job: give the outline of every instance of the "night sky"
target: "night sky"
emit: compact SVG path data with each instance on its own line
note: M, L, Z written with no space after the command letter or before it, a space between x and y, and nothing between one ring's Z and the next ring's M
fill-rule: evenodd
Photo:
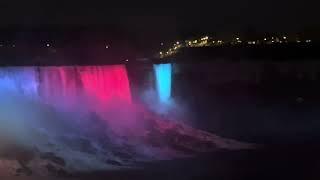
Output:
M240 0L228 0L207 2L193 1L190 3L178 1L142 1L138 2L104 1L99 2L91 1L19 1L8 4L1 2L0 7L0 28L15 27L62 27L82 26L109 29L113 31L119 30L135 44L152 48L163 42L195 36L201 34L210 34L226 36L237 33L245 32L248 28L252 28L256 31L261 32L300 32L308 30L319 30L320 26L318 5L315 0L306 0L302 1L294 0Z

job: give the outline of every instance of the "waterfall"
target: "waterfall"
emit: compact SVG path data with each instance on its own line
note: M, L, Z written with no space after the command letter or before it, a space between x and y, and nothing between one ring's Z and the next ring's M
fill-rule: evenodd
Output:
M172 67L171 64L156 64L155 66L154 64L154 69L156 81L156 86L159 99L161 103L169 103L171 95L172 71Z
M0 68L0 90L24 95L28 97L36 98L38 95L38 86L39 84L37 76L37 71L35 67L2 67L4 68Z
M63 67L51 67L39 67L39 91L40 95L44 102L55 105L62 108L72 108L79 103L77 101L79 95L79 91L81 87L81 82L77 79L79 79L76 69L76 67L69 66Z
M109 66L62 66L40 67L6 67L0 68L0 90L4 90L9 91L27 96L38 97L46 103L54 105L63 109L68 108L70 109L77 108L76 106L87 106L91 111L95 108L103 109L107 108L107 105L116 102L127 103L131 103L131 96L129 82L125 65L111 65Z
M128 77L126 72L125 66L121 65L115 65L111 66L98 66L80 67L76 67L79 74L80 79L82 83L84 92L88 95L96 98L106 102L114 100L117 101L121 101L131 103L131 96Z

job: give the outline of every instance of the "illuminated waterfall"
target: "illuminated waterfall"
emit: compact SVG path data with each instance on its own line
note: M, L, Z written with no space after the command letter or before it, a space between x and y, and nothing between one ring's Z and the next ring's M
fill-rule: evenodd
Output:
M59 66L37 67L6 67L0 68L0 90L20 94L29 97L38 97L45 102L64 109L67 108L71 109L78 108L75 106L83 105L92 110L101 109L105 109L107 105L110 105L121 102L126 104L131 103L131 93L126 68L124 65L110 65L108 66ZM88 102L92 104L83 104Z
M169 103L171 95L171 91L172 71L172 65L170 64L156 64L155 66L154 64L154 69L156 81L156 86L159 99L161 103Z
M38 84L37 68L35 67L4 67L0 68L0 91L8 91L19 94L24 95L28 97L35 98L38 96L38 88L39 82Z

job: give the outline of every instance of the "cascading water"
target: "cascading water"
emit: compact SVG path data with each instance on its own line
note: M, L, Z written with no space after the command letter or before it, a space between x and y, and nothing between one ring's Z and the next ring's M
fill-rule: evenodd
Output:
M113 101L121 101L127 103L131 103L131 95L130 91L129 82L125 66L121 65L114 65L112 66L99 66L81 67L77 67L78 74L83 85L83 90L85 94L98 99L106 103Z
M38 96L38 87L39 83L38 80L37 71L35 67L3 67L5 68L0 68L0 90L3 91L9 91L15 93L21 94L26 96L34 98Z
M165 104L169 103L171 95L171 91L172 71L172 65L170 64L156 64L155 66L154 64L154 69L156 80L156 85L157 91L159 98L160 102Z
M109 170L115 167L125 167L142 161L159 160L190 156L190 152L209 152L218 148L227 149L247 148L249 145L223 139L211 134L194 129L183 124L172 121L164 116L159 116L143 106L132 104L129 82L125 65L113 65L111 66L87 66L33 67L16 67L0 68L0 161L4 158L9 159L13 157L15 167L21 161L25 162L25 155L28 160L27 167L34 172L42 174L49 164L60 171L65 169L69 172L83 172ZM149 105L156 108L154 112L165 112L172 107L171 94L171 64L154 65L157 89L160 100ZM63 166L50 158L42 158L46 153L63 160ZM32 158L28 158L29 152ZM12 169L10 160L10 171Z
M64 108L74 108L80 104L88 102L93 104L88 104L90 111L94 108L100 109L107 108L106 105L115 102L119 102L129 104L131 103L131 96L129 83L126 68L124 65L112 65L108 66L81 66L39 67L16 67L0 68L0 89L14 92L28 96L38 97L46 103L55 105ZM103 107L99 107L99 105L103 105Z
M42 98L46 103L55 105L59 107L66 108L72 108L79 103L77 103L79 93L78 92L82 85L77 74L76 67L69 66L67 67L39 67L39 93Z

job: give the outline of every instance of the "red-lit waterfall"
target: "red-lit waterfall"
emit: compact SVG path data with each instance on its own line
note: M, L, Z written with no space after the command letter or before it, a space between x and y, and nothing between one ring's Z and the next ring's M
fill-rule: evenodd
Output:
M87 95L95 97L100 100L104 102L108 102L113 100L118 101L129 103L131 102L131 96L128 78L127 73L125 66L121 65L116 65L112 66L102 66L78 67L77 69L80 76L84 91Z
M39 67L39 92L41 97L45 99L48 103L56 104L65 108L67 107L72 108L79 105L82 103L89 103L88 107L94 106L96 109L101 108L101 104L105 107L109 104L113 102L129 104L131 103L131 96L129 83L126 68L124 65L114 65L110 66L71 66L49 67Z

